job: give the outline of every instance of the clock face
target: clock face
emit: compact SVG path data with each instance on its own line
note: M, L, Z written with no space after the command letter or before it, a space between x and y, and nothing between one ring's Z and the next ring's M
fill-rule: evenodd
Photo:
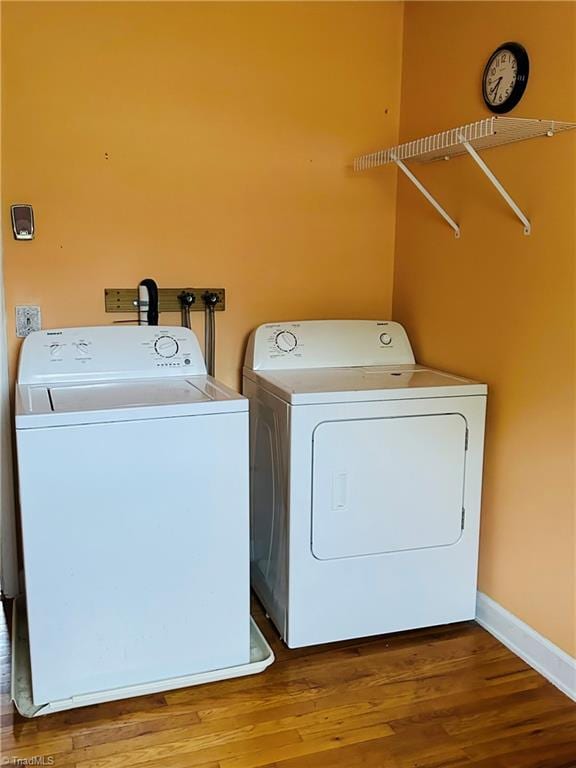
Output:
M489 73L486 82L486 97L490 105L503 103L510 95L516 82L518 66L516 58L510 51L504 49L497 52L491 59L488 65L489 69Z
M518 103L524 92L527 83L529 67L528 57L524 48L516 43L505 43L492 54L484 70L483 83L483 94L485 102L492 111L502 113L510 110Z

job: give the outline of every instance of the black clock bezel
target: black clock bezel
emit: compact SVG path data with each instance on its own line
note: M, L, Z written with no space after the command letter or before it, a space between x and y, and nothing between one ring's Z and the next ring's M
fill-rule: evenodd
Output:
M520 101L526 89L529 75L529 58L526 49L519 43L510 41L502 44L496 48L489 57L483 72L482 81L482 92L484 101L489 110L497 114L502 114L511 111ZM516 81L508 98L500 104L491 104L488 99L486 89L486 83L489 72L490 64L494 57L502 51L508 51L514 55L517 63L517 76Z

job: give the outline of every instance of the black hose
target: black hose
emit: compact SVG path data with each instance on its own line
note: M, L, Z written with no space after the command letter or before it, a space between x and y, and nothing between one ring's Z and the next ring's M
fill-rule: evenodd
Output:
M152 326L157 326L159 318L159 296L157 283L152 279L143 279L139 285L146 287L148 291L148 300L147 323Z

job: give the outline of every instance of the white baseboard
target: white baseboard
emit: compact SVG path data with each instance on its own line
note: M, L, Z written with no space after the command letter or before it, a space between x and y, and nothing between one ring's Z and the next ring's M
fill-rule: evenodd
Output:
M569 697L576 702L576 660L482 592L477 593L476 621L484 628Z

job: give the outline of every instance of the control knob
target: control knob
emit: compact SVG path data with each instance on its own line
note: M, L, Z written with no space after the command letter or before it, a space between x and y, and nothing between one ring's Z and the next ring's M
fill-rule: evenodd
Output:
M384 333L380 334L380 340L383 345L388 346L392 343L392 337L387 333Z
M78 354L78 356L85 357L89 355L89 343L82 341L74 343Z
M296 337L293 333L289 331L283 330L278 333L275 338L275 343L278 349L284 352L289 352L293 351L296 347L298 342Z
M164 358L170 358L175 356L179 350L178 342L171 336L164 335L157 338L154 344L154 348L157 354Z

